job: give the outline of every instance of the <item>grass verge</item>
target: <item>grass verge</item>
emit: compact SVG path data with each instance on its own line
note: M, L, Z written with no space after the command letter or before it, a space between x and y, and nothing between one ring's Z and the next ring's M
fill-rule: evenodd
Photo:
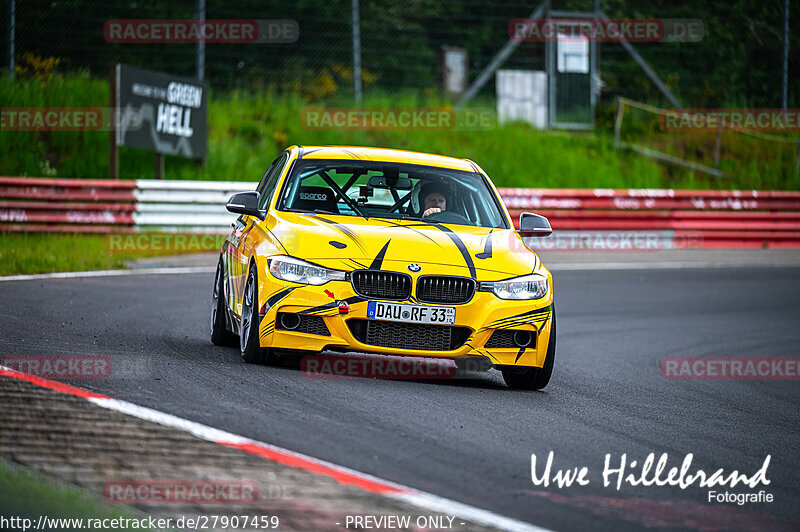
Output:
M0 232L0 275L30 274L69 271L101 270L124 268L126 262L140 258L181 254L219 251L225 235L144 233L109 235L61 233L20 233Z
M112 506L97 496L78 488L50 481L42 476L27 471L0 459L0 516L7 521L2 529L13 530L34 529L41 515L51 519L49 523L42 522L43 530L53 530L68 531L82 529L74 519L142 519L127 507ZM129 528L118 526L114 528L126 530ZM125 524L122 520L119 525Z

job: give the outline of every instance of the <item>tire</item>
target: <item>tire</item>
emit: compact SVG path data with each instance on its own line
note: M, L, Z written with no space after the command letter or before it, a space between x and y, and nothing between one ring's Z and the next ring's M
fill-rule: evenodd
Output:
M258 301L258 287L256 266L251 264L244 292L242 304L242 313L240 325L240 350L242 358L246 363L261 364L274 362L275 356L271 350L260 348L259 327L260 319Z
M549 382L552 374L556 350L556 318L555 307L553 303L552 310L552 320L551 329L545 361L541 368L532 367L521 370L512 366L506 367L501 370L504 380L509 387L513 389L538 390L545 388Z
M210 329L210 335L211 341L214 345L231 347L238 344L238 340L237 336L229 331L226 326L226 305L224 287L224 278L222 268L222 260L219 260L217 267L212 294Z

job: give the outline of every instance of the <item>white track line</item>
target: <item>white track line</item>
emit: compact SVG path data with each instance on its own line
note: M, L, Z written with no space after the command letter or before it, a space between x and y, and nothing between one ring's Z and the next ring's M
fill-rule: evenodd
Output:
M81 278L104 277L137 275L154 274L178 274L201 273L214 273L216 267L210 266L203 266L201 267L171 267L128 269L87 271L73 272L59 272L42 274L16 275L0 277L0 282L7 281L22 281L48 279L68 279Z
M290 457L353 477L390 488L392 492L380 494L386 497L401 501L426 510L440 513L501 530L513 532L550 532L549 530L486 510L421 491L345 467L266 443L251 439L170 414L124 401L104 396L55 381L27 375L7 367L0 365L0 371L4 371L4 376L27 381L36 385L73 395L78 394L97 406L189 433L201 439L218 444L232 446L249 444L278 455Z

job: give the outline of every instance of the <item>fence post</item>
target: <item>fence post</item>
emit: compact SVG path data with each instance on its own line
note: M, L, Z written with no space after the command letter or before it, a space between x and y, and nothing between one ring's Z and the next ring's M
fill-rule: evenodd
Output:
M155 179L162 180L164 177L165 166L163 153L159 152L155 152L154 167L154 175Z
M197 18L199 22L199 37L197 45L197 63L196 72L198 80L203 81L205 72L205 41L203 37L204 33L204 23L206 16L206 4L205 0L198 0L197 11Z
M118 65L111 65L109 76L109 102L112 125L109 135L110 142L109 147L109 178L114 179L119 179L119 154L117 141L117 137L121 123L121 117L118 110L117 93L117 79Z
M782 110L787 110L788 75L789 40L789 0L784 0L784 22L783 35L782 88Z
M616 149L620 149L621 128L624 110L624 104L621 97L617 96L617 108L614 127L614 145Z
M361 61L360 27L359 10L359 0L352 0L351 8L352 12L353 65L354 93L356 106L361 106L362 100L362 84Z
M9 75L12 80L15 78L15 8L15 0L11 0L9 10Z

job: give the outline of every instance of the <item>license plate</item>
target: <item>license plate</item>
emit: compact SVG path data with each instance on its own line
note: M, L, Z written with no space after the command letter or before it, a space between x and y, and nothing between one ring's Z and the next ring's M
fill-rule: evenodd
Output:
M453 325L455 322L455 315L456 311L455 307L448 307L417 305L398 303L393 303L374 301L369 301L367 309L367 318L372 319L391 321L430 324Z

